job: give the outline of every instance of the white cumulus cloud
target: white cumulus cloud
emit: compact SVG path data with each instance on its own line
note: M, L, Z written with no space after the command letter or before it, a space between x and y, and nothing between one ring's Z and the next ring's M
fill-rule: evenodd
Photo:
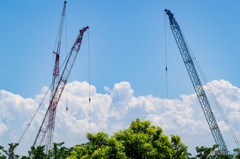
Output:
M137 118L144 120L150 120L155 125L161 126L167 135L173 134L177 134L181 136L184 143L194 150L195 146L202 146L200 145L210 146L214 144L214 141L199 103L197 97L194 93L189 95L180 95L181 99L164 99L150 95L136 97L132 88L129 82L123 82L117 83L111 88L108 86L104 86L105 93L98 93L96 87L92 85L90 86L91 102L89 105L89 83L76 81L68 83L64 92L58 105L56 118L54 142L60 142L65 141L66 146L72 146L86 142L86 132L96 133L100 131L109 133L110 135L119 130L127 128L131 122ZM5 145L12 142L17 142L27 125L37 107L44 95L47 91L48 87L43 87L42 93L35 96L35 99L27 98L26 99L20 96L4 90L0 90L0 144ZM240 88L233 86L230 82L223 80L209 82L216 95L216 97L226 114L236 134L240 134L240 117ZM42 106L19 147L19 151L25 151L26 155L35 138L49 101L49 96ZM227 130L226 126L219 113L216 106L212 105L219 126L228 145L235 145ZM68 105L68 111L65 110Z

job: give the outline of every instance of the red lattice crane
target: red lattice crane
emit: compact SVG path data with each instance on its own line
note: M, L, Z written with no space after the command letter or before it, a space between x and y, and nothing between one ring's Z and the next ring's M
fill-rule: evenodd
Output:
M61 76L59 80L59 59L61 44L62 32L63 28L64 20L66 6L66 2L65 0L64 4L61 21L60 25L59 36L58 38L57 51L53 53L56 55L54 68L53 72L53 76L51 88L51 98L49 106L43 120L33 145L34 146L46 145L46 152L48 153L49 150L51 150L53 140L55 123L56 111L57 106L65 86L78 53L81 45L82 39L84 32L90 27L85 27L81 30L79 35L73 46L70 51L69 55L68 55L66 63Z
M55 89L58 83L59 77L59 68L60 52L61 46L62 34L64 22L65 17L66 5L66 3L68 2L64 1L64 5L62 13L61 20L59 28L58 41L57 46L57 50L52 52L56 55L55 60L55 62L53 72L52 82L51 89L51 94L50 98L51 100L54 94ZM50 109L47 116L49 125L53 125L53 129L49 129L49 131L47 131L46 144L46 149L47 151L51 149L51 147L54 135L54 128L56 112L55 110Z
M69 56L68 54L67 60L62 73L59 80L51 99L49 106L45 115L42 123L39 130L35 140L33 146L38 146L43 145L43 143L46 133L50 135L46 139L46 144L45 142L46 148L46 149L47 154L50 149L51 151L52 143L52 139L54 131L55 123L56 109L61 96L69 76L77 56L81 45L84 32L90 27L87 26L80 30L80 33L75 42L73 46L70 51ZM55 112L51 114L49 112ZM47 118L48 116L48 120ZM50 140L49 138L50 136Z

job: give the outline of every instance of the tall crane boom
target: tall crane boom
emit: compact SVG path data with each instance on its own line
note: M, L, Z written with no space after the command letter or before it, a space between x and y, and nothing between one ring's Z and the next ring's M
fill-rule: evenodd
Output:
M60 23L59 27L58 40L56 52L54 51L52 52L56 55L55 62L53 72L52 82L51 89L51 94L50 98L51 100L54 94L55 89L58 83L59 77L59 68L60 52L61 46L62 34L64 22L66 7L66 5L67 1L64 1L64 5L63 9ZM47 131L46 144L47 149L51 149L51 147L54 135L54 129L49 129L49 131ZM47 116L48 120L48 124L52 124L53 120L55 120L56 112L57 111L53 110L50 109Z
M223 151L227 151L227 147L224 140L217 123L212 110L204 90L197 72L193 62L193 60L190 54L189 49L184 38L180 28L172 13L169 10L165 9L166 14L169 16L170 24L171 29L178 47L185 65L192 83L203 111L212 134L215 141L215 143L219 145L219 149Z
M59 76L59 57L61 46L62 33L64 21L65 13L66 9L66 5L67 1L64 1L64 6L63 8L61 20L59 28L59 31L58 40L56 53L54 50L53 53L56 54L55 64L54 66L53 77L58 76Z
M52 119L47 120L46 118L49 111L56 111L57 105L59 101L67 81L75 61L81 46L83 36L84 32L90 27L87 26L80 30L80 33L71 49L69 54L64 68L57 85L50 102L49 106L45 115L42 123L39 130L34 142L33 146L38 146L42 145L44 139L47 131L48 133L49 131L53 133L55 125L55 114L54 114L51 116L48 117ZM52 143L46 143L46 152L51 149L51 147Z

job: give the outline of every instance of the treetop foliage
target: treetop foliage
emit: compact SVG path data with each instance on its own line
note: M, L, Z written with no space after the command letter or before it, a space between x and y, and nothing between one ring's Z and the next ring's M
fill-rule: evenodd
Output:
M94 135L90 133L86 134L89 141L87 144L80 146L75 146L74 150L68 158L68 159L89 158L101 158L110 159L114 158L118 159L127 158L137 159L156 158L176 158L183 159L188 158L189 154L187 151L187 147L182 143L179 136L175 135L171 135L171 140L169 140L168 136L164 135L161 127L152 125L150 121L141 121L140 119L136 119L136 121L133 121L128 129L117 132L111 137L108 137L108 133L100 132Z
M31 151L28 151L28 156L22 156L21 159L49 159L47 158L60 159L66 158L69 159L188 159L186 158L196 159L196 157L201 159L211 159L216 158L225 159L229 159L233 157L233 155L221 155L217 154L211 157L211 152L217 149L218 145L214 145L210 148L202 146L197 148L196 146L197 156L192 158L190 153L188 153L187 148L181 141L180 136L176 135L171 135L170 138L166 135L164 135L161 127L152 125L150 121L141 121L140 119L136 119L136 121L133 121L129 127L125 130L121 130L115 133L110 137L107 133L101 132L94 134L88 133L87 136L88 142L69 148L63 146L64 142L60 143L53 143L53 148L46 155L45 150L45 146L31 147ZM21 157L13 153L18 144L9 144L9 149L5 151L4 147L0 146L0 159L17 159ZM239 153L235 157L235 159L240 159L240 149L234 149L234 151Z

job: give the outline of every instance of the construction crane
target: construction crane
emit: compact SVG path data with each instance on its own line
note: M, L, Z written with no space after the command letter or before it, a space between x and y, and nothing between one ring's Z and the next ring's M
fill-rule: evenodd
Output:
M52 52L56 55L55 60L55 62L53 72L52 83L51 88L51 92L50 99L52 99L54 94L55 89L58 83L59 77L59 66L60 52L61 46L62 34L64 22L66 7L66 5L67 1L64 1L64 5L61 18L59 29L58 40L57 46L57 50ZM47 134L46 141L46 145L47 153L51 148L51 147L54 135L54 130L54 126L50 129L48 129L46 136ZM54 124L55 122L56 111L51 109L50 108L47 116L49 125L54 125Z
M171 29L176 42L180 52L185 65L190 78L200 103L210 129L216 144L220 145L219 146L219 149L223 151L227 151L227 147L217 123L205 92L193 62L193 60L190 54L190 52L186 42L181 31L180 27L177 22L170 10L165 9L166 14L169 16L170 26Z
M61 96L69 76L77 56L81 45L84 32L90 28L87 26L80 30L80 33L71 49L66 61L66 63L63 70L57 85L51 98L49 106L43 120L37 135L34 142L33 146L38 146L42 145L45 138L47 132L50 132L50 135L52 134L53 136L55 124L56 109ZM45 142L46 148L46 152L47 154L49 150L51 150L52 145L52 136L50 136L51 138L51 139L46 138L46 144ZM49 115L48 116L49 112L55 112L53 113Z

